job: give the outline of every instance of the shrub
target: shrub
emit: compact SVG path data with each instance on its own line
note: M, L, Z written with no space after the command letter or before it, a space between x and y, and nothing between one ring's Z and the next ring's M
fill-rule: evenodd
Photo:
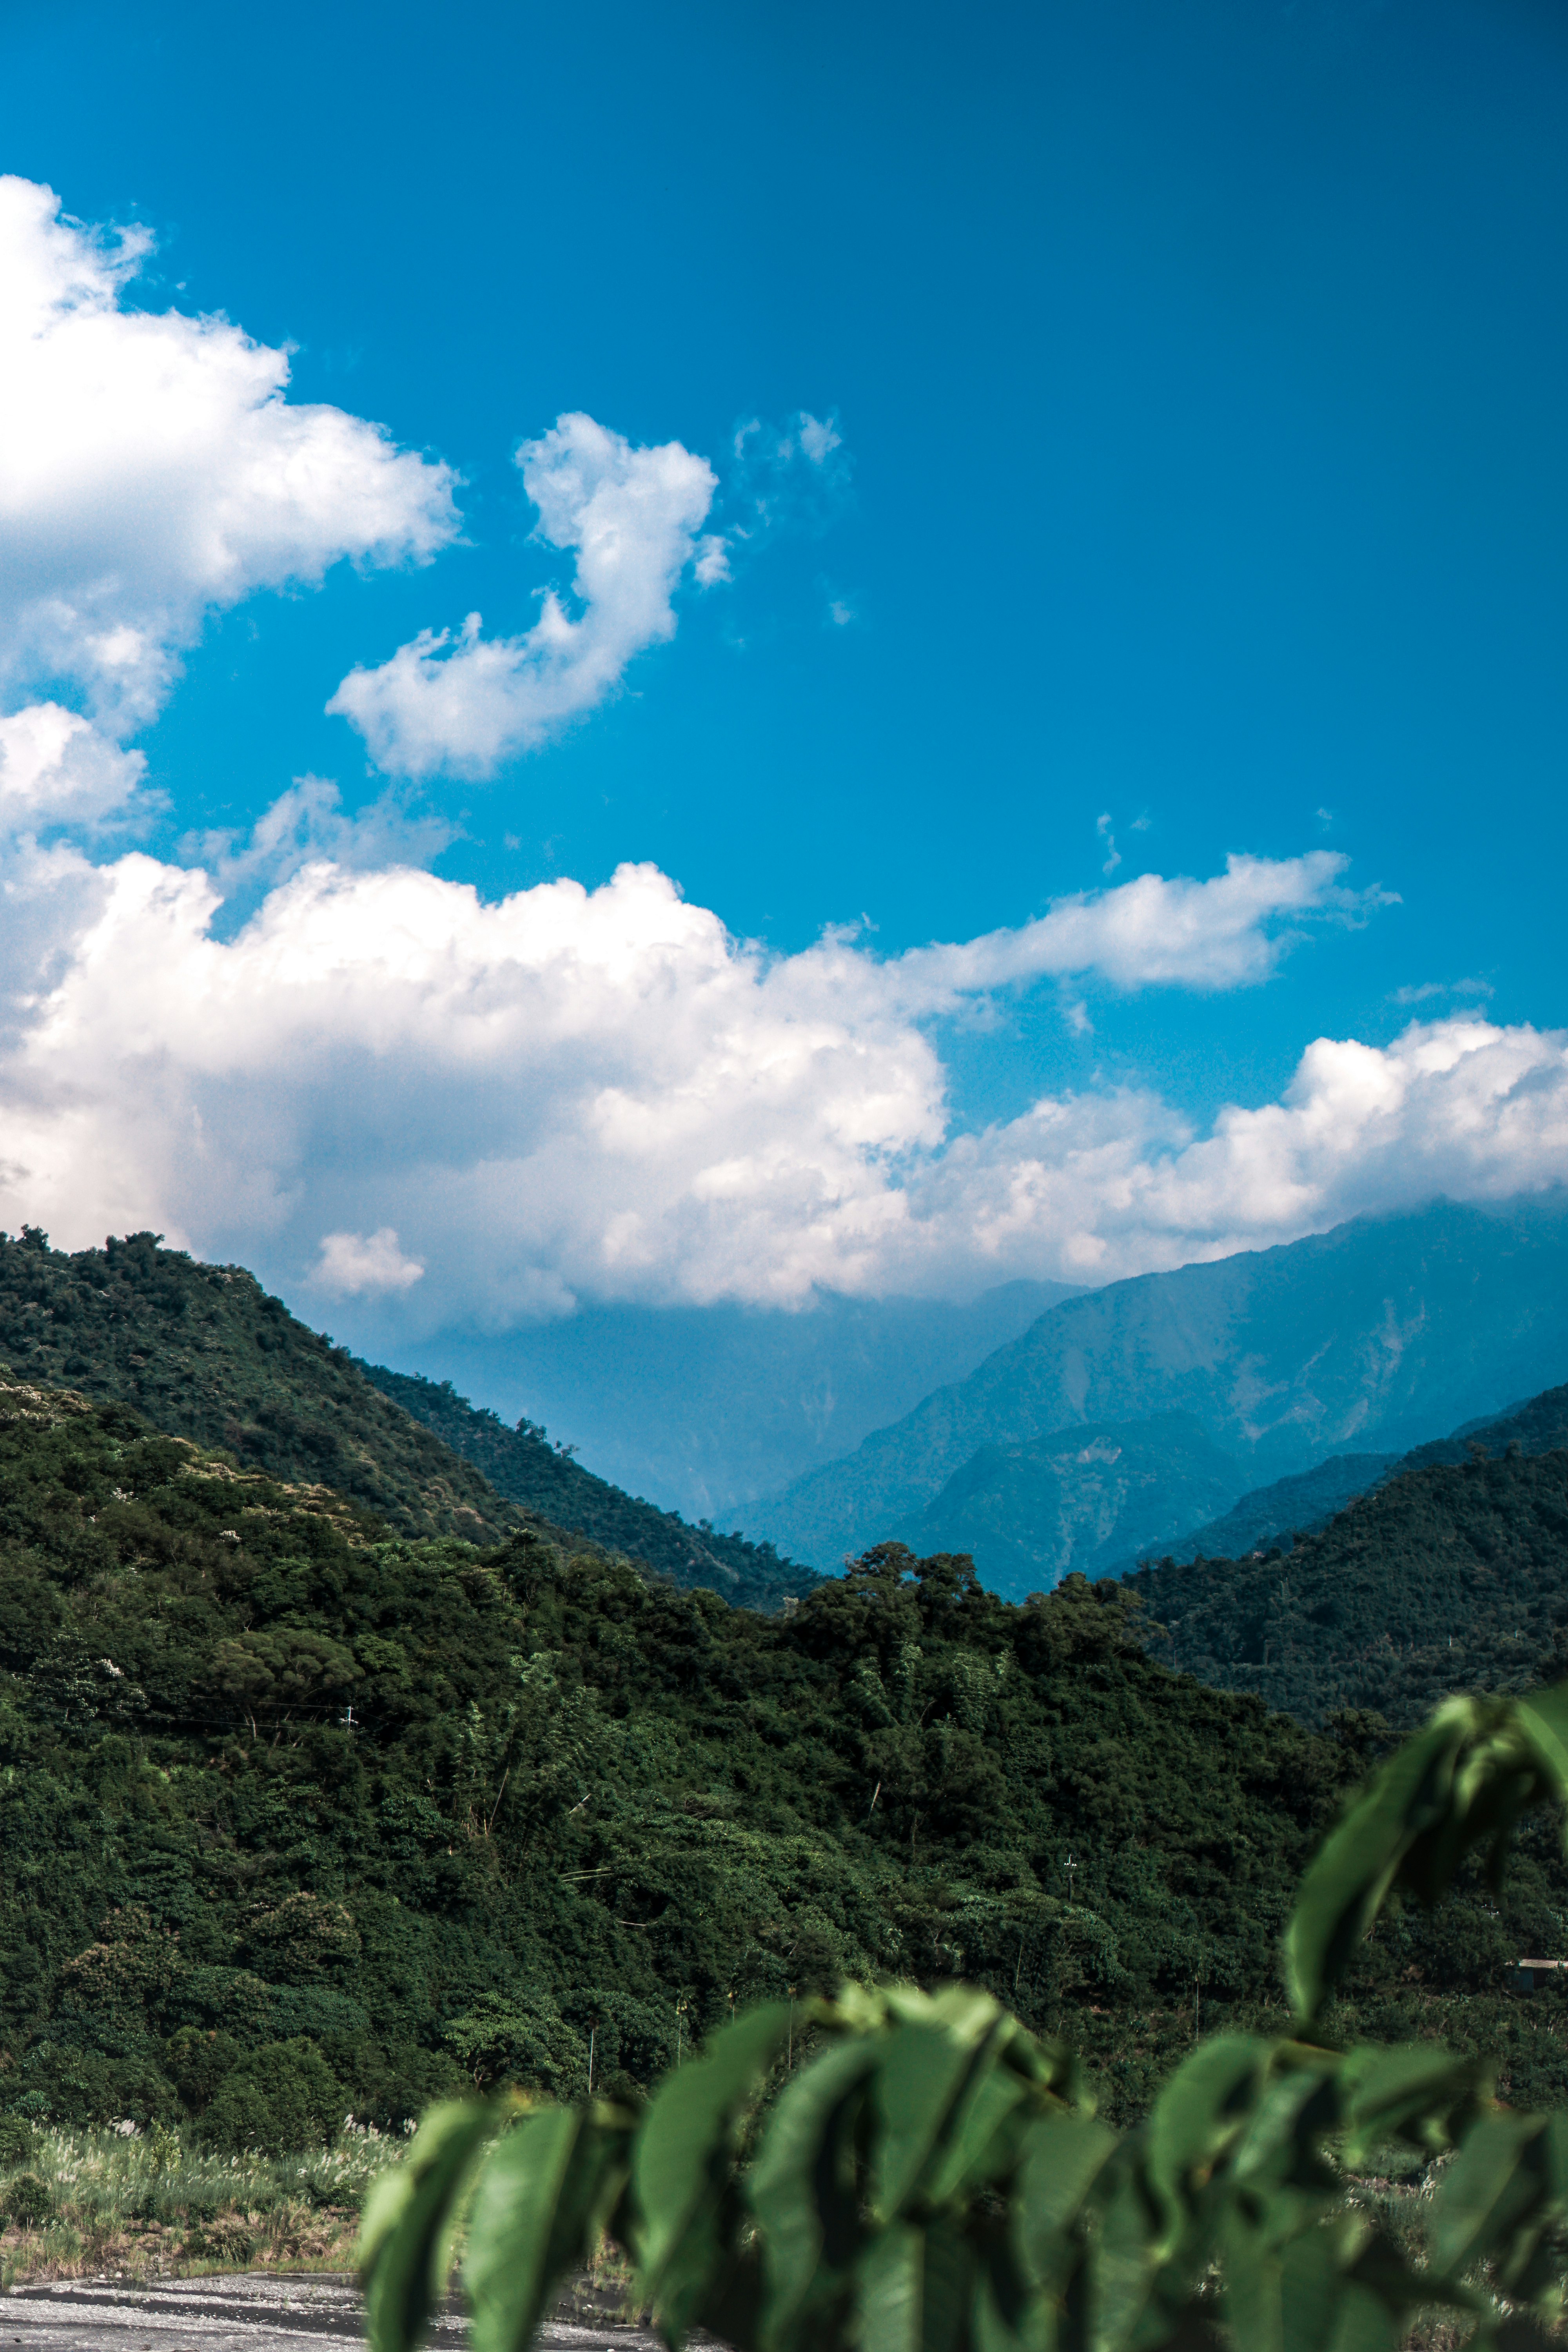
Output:
M29 2170L17 2173L5 2184L4 2191L4 2211L8 2223L19 2228L33 2228L47 2219L54 2210L54 2200L47 2184L35 2172Z
M344 2114L344 2095L341 2084L316 2046L305 2038L263 2046L230 2068L214 2092L199 2123L203 2137L223 2153L237 2154L252 2149L264 2154L277 2154L332 2142Z

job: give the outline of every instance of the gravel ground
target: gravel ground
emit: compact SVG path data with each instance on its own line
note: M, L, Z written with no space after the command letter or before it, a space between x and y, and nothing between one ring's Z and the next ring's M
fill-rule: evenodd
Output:
M87 2281L48 2282L18 2286L0 2301L0 2352L312 2352L313 2341L324 2337L363 2341L359 2293L349 2277L291 2277L251 2273L231 2276L167 2281L146 2288ZM540 2352L663 2352L652 2332L605 2319L560 2318L546 2325L538 2339ZM455 2307L437 2321L431 2352L458 2352L465 2331L461 2315Z

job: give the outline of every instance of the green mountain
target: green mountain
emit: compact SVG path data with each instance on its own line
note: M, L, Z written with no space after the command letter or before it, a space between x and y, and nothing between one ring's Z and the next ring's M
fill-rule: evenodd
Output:
M1029 1444L984 1446L957 1472L932 1503L894 1532L918 1552L967 1551L990 1589L1013 1601L1052 1585L1076 1569L1095 1577L1127 1562L1130 1554L1163 1549L1186 1527L1231 1503L1246 1481L1237 1463L1212 1442L1194 1416L1178 1412L1139 1423L1084 1423Z
M1235 1559L1324 1528L1339 1511L1393 1475L1436 1464L1459 1464L1479 1451L1500 1454L1512 1447L1531 1455L1568 1445L1568 1387L1558 1387L1518 1407L1500 1419L1481 1419L1466 1424L1449 1436L1415 1448L1404 1455L1349 1454L1332 1456L1313 1469L1247 1493L1226 1514L1163 1546L1164 1556L1182 1561ZM1137 1556L1118 1559L1101 1572L1121 1574L1143 1564L1157 1544L1143 1543Z
M1164 1560L1123 1579L1158 1628L1152 1654L1214 1685L1254 1694L1307 1723L1324 1723L1338 1709L1370 1710L1400 1728L1415 1725L1436 1701L1456 1690L1523 1689L1568 1667L1568 1450L1489 1456L1479 1447L1463 1461L1407 1468L1289 1549L1237 1559Z
M1141 1565L1154 1550L1183 1562L1210 1558L1238 1558L1298 1534L1318 1530L1361 1495L1371 1490L1402 1462L1398 1455L1350 1454L1333 1455L1312 1468L1247 1492L1226 1512L1173 1540L1142 1541L1134 1554L1119 1558L1100 1573L1122 1574Z
M1568 1355L1568 1194L1560 1192L1489 1208L1442 1202L1415 1215L1354 1222L1296 1244L1118 1283L1058 1303L963 1382L933 1393L909 1416L868 1438L855 1453L745 1510L745 1524L795 1556L826 1567L917 1518L982 1446L1023 1446L1083 1423L1142 1422L1172 1411L1193 1413L1215 1444L1242 1463L1248 1487L1310 1468L1330 1453L1394 1453L1562 1379Z
M817 1580L814 1572L781 1559L770 1544L753 1545L738 1533L723 1536L630 1496L580 1465L568 1451L550 1445L542 1430L524 1420L510 1429L493 1412L458 1395L452 1386L366 1364L356 1367L372 1384L479 1472L496 1493L564 1531L636 1558L680 1586L702 1584L745 1606L767 1609L806 1591Z
M0 1360L31 1379L136 1405L160 1429L232 1454L238 1464L288 1482L321 1482L405 1536L455 1534L479 1541L497 1541L531 1514L584 1530L680 1583L711 1582L734 1600L766 1608L810 1586L812 1573L793 1569L768 1548L698 1530L595 1479L525 1423L513 1433L446 1390L364 1366L299 1322L242 1267L205 1265L142 1234L70 1255L50 1249L46 1234L28 1228L18 1240L0 1235Z
M73 2120L165 2117L224 2146L262 2145L351 2112L390 2126L467 2076L580 2089L592 2032L604 2087L630 2093L737 2003L865 1973L972 1977L1089 2050L1112 2116L1137 2113L1151 2080L1191 2038L1195 1982L1207 2024L1258 2019L1276 1999L1276 1941L1303 1857L1363 1766L1363 1749L1173 1674L1144 1654L1123 1589L1079 1580L1021 1609L984 1591L966 1561L885 1551L772 1618L637 1576L626 1561L523 1528L495 1545L394 1536L359 1507L155 1431L131 1408L8 1379L0 1391L0 2109ZM1507 2037L1508 2085L1522 2102L1563 2095L1568 2062L1545 2006L1522 2018L1507 1989L1519 1950L1551 1942L1568 1889L1549 1826L1531 1832L1501 1902L1478 1878L1437 1916L1399 1918L1365 1952L1339 2028L1379 2034L1422 2023L1466 2047Z
M300 1323L243 1268L201 1265L145 1233L72 1254L51 1250L43 1233L26 1227L19 1240L0 1234L0 1360L27 1379L135 1405L160 1429L232 1453L238 1464L291 1482L321 1482L405 1534L448 1534L494 1541L520 1518L474 1469L372 1387L347 1354Z

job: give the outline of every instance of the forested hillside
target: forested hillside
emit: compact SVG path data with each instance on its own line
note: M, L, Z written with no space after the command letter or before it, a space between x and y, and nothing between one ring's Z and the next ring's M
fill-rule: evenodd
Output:
M580 2087L592 2029L605 2085L645 2082L735 2000L883 1972L976 1979L1087 2047L1114 2113L1134 2112L1154 2071L1192 2036L1194 1984L1208 2023L1248 2016L1276 1993L1276 1936L1304 1854L1364 1761L1362 1749L1173 1675L1144 1655L1122 1587L1079 1580L1022 1609L982 1591L965 1561L884 1551L771 1619L644 1579L605 1553L524 1530L494 1547L397 1538L323 1489L292 1487L153 1431L127 1407L8 1384L0 1398L0 2106L59 2117L182 2116L221 2144L264 2139L300 2115L400 2118L462 2074ZM1522 2095L1568 2090L1546 2000L1526 2014L1507 1990L1519 1949L1553 1939L1568 1882L1545 1834L1531 1840L1500 1909L1479 1887L1434 1921L1411 1916L1366 1951L1352 2023L1439 2022L1454 2040L1505 2040Z
M1122 1580L1163 1631L1153 1652L1212 1685L1254 1692L1308 1723L1325 1721L1338 1708L1373 1709L1401 1728L1415 1725L1436 1700L1452 1690L1519 1689L1562 1672L1568 1654L1568 1451L1488 1457L1477 1445L1463 1462L1413 1468L1354 1502L1320 1532L1261 1557L1149 1565Z
M324 1482L405 1533L498 1538L520 1518L473 1468L373 1388L347 1354L299 1322L242 1267L207 1265L163 1247L151 1233L109 1241L101 1251L54 1252L42 1233L29 1228L17 1239L0 1234L0 1362L32 1381L69 1386L86 1396L136 1405L160 1429L232 1453L240 1463L284 1479Z
M625 1492L588 1471L525 1419L510 1429L490 1410L475 1407L451 1386L362 1363L365 1378L480 1472L497 1493L568 1531L644 1561L679 1585L705 1584L742 1605L769 1609L812 1588L817 1574L781 1559L770 1544L751 1544L739 1531L728 1536L687 1522Z
M748 1603L767 1608L813 1581L766 1548L708 1535L604 1485L526 1428L514 1432L434 1385L370 1370L299 1321L244 1268L205 1265L143 1234L70 1255L50 1249L45 1234L28 1228L18 1240L0 1234L0 1362L32 1379L137 1405L158 1428L233 1454L238 1462L285 1480L321 1481L405 1535L456 1534L495 1541L532 1515L556 1516L682 1583L707 1582Z

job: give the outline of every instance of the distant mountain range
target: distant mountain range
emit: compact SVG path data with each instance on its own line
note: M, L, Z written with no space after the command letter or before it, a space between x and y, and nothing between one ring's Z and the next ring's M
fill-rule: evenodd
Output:
M1007 1593L1045 1586L1078 1567L1099 1572L1141 1552L1166 1551L1279 1480L1311 1479L1252 1514L1296 1509L1310 1525L1413 1446L1560 1381L1568 1370L1568 1196L1560 1192L1487 1208L1442 1202L1405 1217L1359 1220L1289 1245L1128 1280L1058 1302L962 1381L940 1390L854 1451L739 1513L749 1531L826 1570L884 1538L973 1553L985 1580ZM1355 1468L1331 1469L1331 1456L1359 1456Z
M667 1509L731 1530L748 1524L738 1499L768 1492L849 1451L870 1432L900 1418L932 1391L963 1379L1073 1288L1058 1282L1010 1281L965 1302L916 1298L859 1299L823 1293L795 1310L745 1307L665 1307L584 1304L572 1316L490 1335L443 1333L391 1356L392 1368L481 1399L509 1426L521 1418L572 1447L602 1479Z

